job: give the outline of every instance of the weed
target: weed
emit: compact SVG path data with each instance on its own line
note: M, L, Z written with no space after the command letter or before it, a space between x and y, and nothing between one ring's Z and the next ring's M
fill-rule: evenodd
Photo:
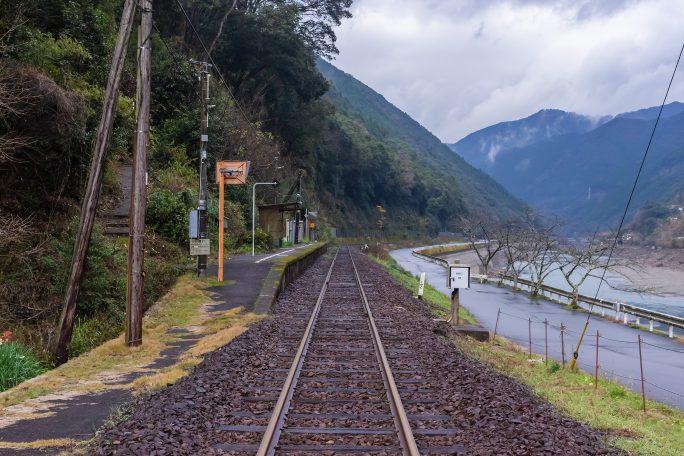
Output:
M0 345L0 391L6 390L26 380L34 377L40 374L45 370L37 360L30 349L17 342L2 342Z
M617 384L610 384L612 385L608 385L608 393L609 397L614 398L621 398L626 396L626 391L624 387L624 386Z
M554 361L553 360L548 368L549 373L555 373L561 370L561 366L558 362Z
M118 336L123 329L123 315L119 313L118 315L99 315L89 319L78 319L74 328L69 351L71 357L79 356L84 353L98 346L104 342Z

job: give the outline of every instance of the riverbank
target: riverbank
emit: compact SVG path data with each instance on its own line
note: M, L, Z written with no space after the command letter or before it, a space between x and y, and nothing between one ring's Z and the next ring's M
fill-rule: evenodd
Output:
M684 249L669 249L665 248L655 249L637 246L620 246L616 251L616 255L622 258L634 261L637 266L635 270L624 268L620 271L634 284L636 289L659 295L670 296L684 296Z

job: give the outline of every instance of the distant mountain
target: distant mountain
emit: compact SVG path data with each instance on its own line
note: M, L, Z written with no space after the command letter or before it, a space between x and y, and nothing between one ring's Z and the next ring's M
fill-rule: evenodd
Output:
M644 120L652 120L656 119L661 107L657 107L652 107L630 112L619 114L616 117ZM673 102L664 106L661 118L668 118L684 112L684 103L678 102Z
M320 59L317 67L332 85L326 96L335 108L336 124L329 127L327 145L318 148L309 160L314 172L323 203L337 210L335 219L339 226L358 226L361 220L371 220L396 231L426 230L433 233L440 230L453 230L459 217L472 213L486 213L498 218L522 213L526 206L507 192L501 185L457 156L444 144L416 121L390 103L381 95L343 71ZM386 223L379 220L383 217L387 218ZM377 206L382 206L382 216Z
M512 193L533 206L558 215L569 221L577 229L614 228L624 208L655 121L653 108L618 116L590 131L573 132L507 150L498 154L495 161L487 167L487 172ZM667 115L660 122L633 201L630 215L645 204L667 201L684 188L684 104L674 103L667 106Z
M473 133L454 144L448 146L472 165L486 171L495 166L497 158L508 153L513 149L548 140L567 134L587 132L610 120L612 116L605 116L596 118L555 109L545 109L523 119L496 124Z

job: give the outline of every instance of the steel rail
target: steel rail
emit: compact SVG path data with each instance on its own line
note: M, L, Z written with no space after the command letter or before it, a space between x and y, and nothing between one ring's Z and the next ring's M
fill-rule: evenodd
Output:
M404 455L415 456L419 456L420 454L404 408L390 367L384 349L375 321L373 316L357 269L350 250L348 250L350 257L356 281L359 288L364 306L369 322L369 326L373 336L373 341L379 361L383 378L386 388L390 406Z
M301 370L311 339L313 333L313 329L317 321L323 299L327 290L331 275L339 252L339 247L333 259L322 288L295 356L282 390L277 401L261 442L256 454L258 456L269 456L275 454L275 448L278 442L284 422Z

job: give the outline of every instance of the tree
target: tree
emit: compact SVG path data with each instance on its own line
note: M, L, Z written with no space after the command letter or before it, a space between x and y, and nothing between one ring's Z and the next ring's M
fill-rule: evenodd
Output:
M499 241L502 247L502 251L506 260L505 272L500 276L499 285L501 285L506 275L512 275L514 280L513 288L515 291L518 287L518 281L520 276L528 266L527 260L528 244L527 236L529 233L521 226L519 221L512 220L502 225L501 235Z
M496 254L502 249L503 245L498 239L501 228L500 224L490 219L480 216L475 216L468 219L463 219L460 223L460 228L472 248L475 252L480 263L480 272L486 276L488 275L490 265Z
M264 7L269 5L291 9L297 14L298 20L297 33L310 50L318 55L330 58L339 52L335 45L336 39L333 27L340 25L342 20L353 16L349 10L354 0L243 0L238 3L238 8L253 14Z
M525 220L527 232L525 245L527 250L526 261L530 269L532 285L532 295L537 296L546 278L559 267L558 258L559 239L558 230L560 226L560 222L556 220L549 222L537 217L533 213L528 213Z
M624 277L624 269L635 269L635 263L613 257L608 263L608 246L604 244L595 232L590 238L578 244L564 244L559 250L558 259L559 269L572 293L571 307L576 308L579 295L579 289L589 277L595 277L606 281L603 273L600 278L594 272L601 270L610 271ZM613 288L617 288L617 286L609 284Z

